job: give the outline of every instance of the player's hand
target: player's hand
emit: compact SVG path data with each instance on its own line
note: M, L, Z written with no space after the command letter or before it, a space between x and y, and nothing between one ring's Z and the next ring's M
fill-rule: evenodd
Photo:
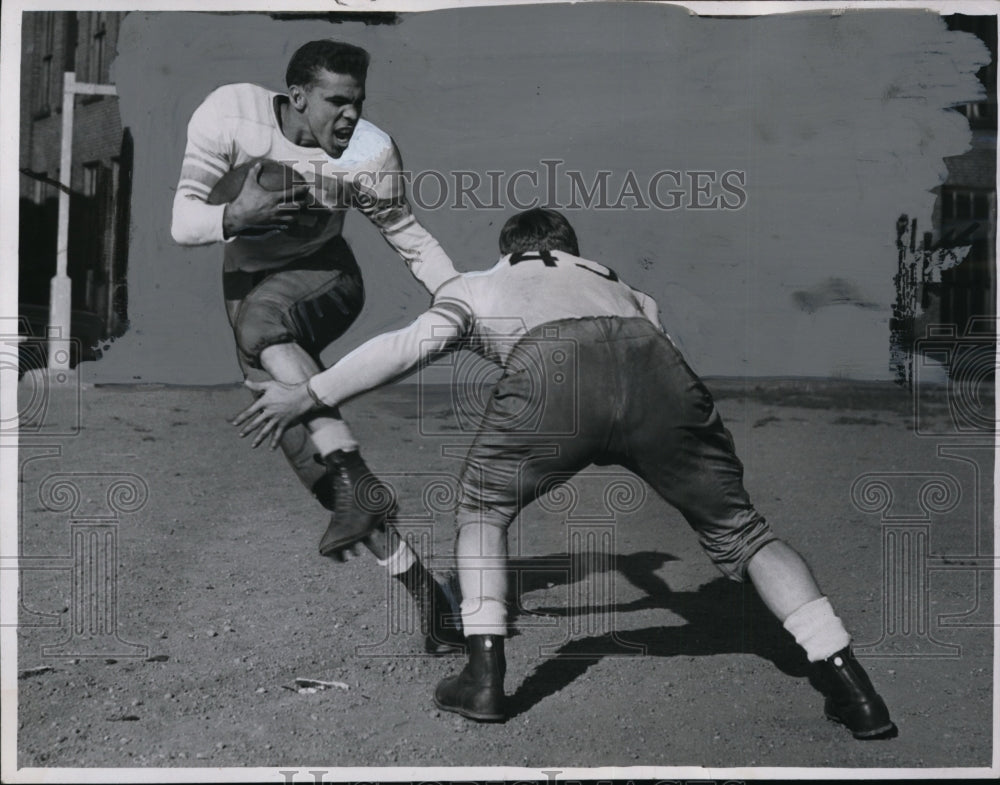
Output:
M271 380L261 382L245 381L246 386L258 396L254 403L247 407L231 421L234 426L243 426L240 433L241 439L259 429L251 446L256 448L270 437L270 448L276 450L285 431L313 408L315 404L307 389L306 382L291 385Z
M229 237L248 229L275 229L284 230L290 227L309 200L309 186L304 184L274 191L264 188L258 180L262 163L258 160L250 167L240 192L234 200L226 205L223 217L223 228L225 236Z

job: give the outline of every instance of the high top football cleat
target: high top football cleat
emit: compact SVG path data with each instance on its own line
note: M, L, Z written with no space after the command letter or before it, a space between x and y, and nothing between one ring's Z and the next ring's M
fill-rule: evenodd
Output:
M435 691L434 702L438 708L481 722L501 722L506 719L504 690L503 685L506 669L504 649L504 637L497 635L472 635L465 638L469 649L469 661L459 675L446 678L439 683Z
M817 663L819 680L823 691L826 696L825 711L827 718L845 725L856 739L871 740L892 738L898 735L898 730L891 720L885 703L876 691L869 678L848 646L824 661Z
M319 550L322 555L342 560L344 551L384 527L386 518L396 510L396 502L391 488L373 475L357 451L347 452L337 451L324 458L332 481L334 511L320 543Z

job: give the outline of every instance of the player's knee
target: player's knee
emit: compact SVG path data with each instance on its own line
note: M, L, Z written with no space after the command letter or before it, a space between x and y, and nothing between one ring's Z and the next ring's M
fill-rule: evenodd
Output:
M459 527L470 524L480 524L493 526L503 529L507 529L518 511L514 501L507 502L495 500L488 500L477 494L470 494L463 491L459 500L456 511L456 520Z
M754 513L753 517L739 527L714 536L702 536L702 545L706 553L715 565L727 578L739 582L746 582L749 562L763 546L776 539L766 520L758 513Z
M234 330L237 346L242 356L250 367L260 368L260 354L270 346L292 342L296 339L286 324L281 310L277 305L266 302L256 302L246 301L240 310L235 321Z

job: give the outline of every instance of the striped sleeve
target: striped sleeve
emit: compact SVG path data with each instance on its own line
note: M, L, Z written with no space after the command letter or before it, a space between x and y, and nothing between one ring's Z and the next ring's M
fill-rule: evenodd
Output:
M369 218L392 248L400 255L415 278L432 294L445 282L457 274L452 261L435 238L422 226L414 215L407 198L400 154L395 144L391 143L369 190L368 197L359 204L359 209Z
M206 200L214 185L231 167L233 146L221 91L217 90L208 96L193 114L187 129L187 142L179 180L173 203L171 234L176 242L183 245L195 245L223 241L223 215L226 205L208 205Z

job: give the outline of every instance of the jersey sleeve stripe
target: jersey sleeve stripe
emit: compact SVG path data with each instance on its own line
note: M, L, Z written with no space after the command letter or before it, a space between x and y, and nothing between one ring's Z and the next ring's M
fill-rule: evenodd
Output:
M179 181L177 190L193 192L201 196L207 197L211 191L211 187L203 182L195 179L186 178Z
M401 220L395 224L382 229L383 234L395 234L411 226L416 222L416 218L410 212Z
M457 300L451 299L443 299L435 302L431 309L455 324L462 334L465 334L468 330L472 320L472 314L469 308L463 303Z
M196 151L189 151L184 155L183 167L192 166L212 173L219 177L228 171L228 165L221 161L211 158Z

